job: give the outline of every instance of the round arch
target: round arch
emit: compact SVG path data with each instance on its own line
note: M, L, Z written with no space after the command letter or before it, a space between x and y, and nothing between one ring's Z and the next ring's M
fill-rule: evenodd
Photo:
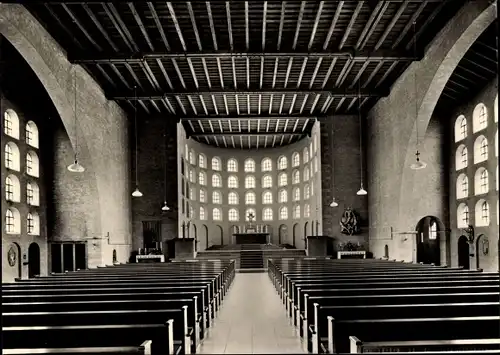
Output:
M431 264L440 265L441 259L440 241L443 237L443 233L445 233L445 227L440 219L434 216L426 216L418 222L415 228L417 232L416 239L417 262L422 262L426 264Z

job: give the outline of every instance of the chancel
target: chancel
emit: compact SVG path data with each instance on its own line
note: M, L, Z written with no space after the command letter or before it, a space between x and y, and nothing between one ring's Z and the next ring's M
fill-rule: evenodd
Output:
M0 61L2 264L2 346L4 354L174 354L370 353L475 353L500 355L500 268L498 148L498 5L496 0L279 1L135 1L34 1L0 2Z

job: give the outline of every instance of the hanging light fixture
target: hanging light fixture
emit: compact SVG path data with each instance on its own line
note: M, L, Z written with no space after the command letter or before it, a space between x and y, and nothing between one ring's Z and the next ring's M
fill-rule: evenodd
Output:
M165 120L164 135L164 152L165 156L164 161L164 196L165 198L164 203L161 209L163 211L169 211L170 209L167 204L167 120Z
M414 92L415 110L416 132L416 151L415 155L417 160L409 167L413 170L419 170L423 169L428 165L424 162L419 159L420 153L418 149L419 145L419 137L418 128L419 124L418 113L417 88L417 73L415 69L414 74ZM416 23L414 20L413 24L413 28L414 36L413 40L414 54L415 59L417 55L416 51L416 32L415 27Z
M132 194L133 197L141 197L143 196L142 191L141 193L139 189L138 176L138 142L137 121L137 88L138 87L134 86L134 117L135 149L135 177L136 187L133 193Z
M367 191L364 189L363 184L363 166L362 139L362 132L361 111L361 103L360 84L360 80L358 80L358 112L359 134L360 162L360 177L361 175L360 183L360 188L357 192L357 195L361 196L363 195L367 195Z
M67 167L68 171L76 173L81 173L85 171L85 169L78 161L78 142L77 119L77 95L76 72L76 68L75 66L74 73L74 127L75 141L74 162Z
M334 128L335 116L333 116L331 126L332 126L331 131L330 145L331 157L331 171L332 191L333 195L334 193L335 189L334 188L335 184L334 183L334 172L335 174L334 165L334 151L333 146L334 146L333 142L334 136ZM333 196L330 205L330 207L335 208L333 207L338 207L338 203L336 201L335 197Z

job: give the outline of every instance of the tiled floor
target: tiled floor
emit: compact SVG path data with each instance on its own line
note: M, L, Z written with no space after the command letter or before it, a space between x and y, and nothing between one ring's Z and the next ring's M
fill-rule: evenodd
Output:
M200 354L258 354L265 353L269 354L304 353L299 339L296 335L286 316L280 299L273 287L267 273L238 273L233 284L223 303L221 310L209 335L199 349Z

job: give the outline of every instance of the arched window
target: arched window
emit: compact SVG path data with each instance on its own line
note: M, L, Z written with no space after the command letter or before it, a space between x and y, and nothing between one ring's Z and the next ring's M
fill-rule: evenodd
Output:
M287 178L287 174L284 172L280 174L278 178L278 186L286 186L288 183Z
M198 175L198 183L201 185L205 186L206 184L206 173L202 171L200 171Z
M496 189L498 192L499 188L499 177L498 170L499 172L498 166L497 164L496 171Z
M286 189L281 189L279 192L278 196L279 198L279 203L284 203L288 202L288 194Z
M35 213L28 213L27 218L27 233L31 235L39 235L39 216Z
M459 142L467 137L467 121L464 115L460 115L456 120L455 123L455 127L454 131L455 135L455 142Z
M294 152L292 156L292 167L298 167L300 164L300 154L298 152Z
M233 192L230 192L228 195L228 204L232 205L236 205L240 202L239 201L237 193Z
M456 185L456 189L457 199L460 199L468 197L469 192L468 183L468 179L467 175L462 173L458 176Z
M457 227L460 228L466 228L469 224L469 211L468 206L464 203L462 203L458 206L457 211Z
M284 156L282 156L278 158L278 170L282 170L287 169L288 161L287 163L287 158Z
M205 208L201 206L199 209L199 219L202 220L206 220L206 215Z
M293 189L293 201L300 201L301 192L300 194L300 188L297 187Z
M288 208L285 206L284 206L279 209L279 219L282 220L287 220L288 218Z
M196 198L195 192L193 188L189 188L189 199L193 200L197 199Z
M437 228L437 224L435 220L431 220L429 228L429 238L430 240L434 240L437 239L437 235L438 233Z
M481 135L476 138L476 139L474 143L474 164L476 164L487 160L488 158L488 142L486 137L482 135Z
M310 198L310 187L307 183L304 187L304 198L305 200Z
M312 160L312 158L314 153L313 150L313 144L311 140L309 144L310 156Z
M27 174L35 177L39 177L39 162L38 157L36 153L32 151L31 151L26 154L26 172Z
M295 170L292 174L292 184L296 184L300 183L300 174L299 170Z
M272 162L270 158L264 158L261 163L261 171L263 172L267 172L272 171Z
M271 188L272 186L272 177L269 175L265 175L262 179L262 188Z
M495 157L498 157L498 129L495 134Z
M16 139L19 139L20 132L19 125L19 120L18 116L15 111L11 110L12 109L7 109L4 114L4 133L7 135Z
M199 154L198 159L198 164L200 168L205 168L205 170L207 166L206 165L207 161L206 163L206 156L203 154Z
M11 207L6 210L5 221L5 229L6 233L11 234L20 234L21 232L21 223L19 211L15 208Z
M475 195L478 195L488 193L489 187L488 175L488 171L484 168L479 168L478 170L477 168L474 178L474 185Z
M310 185L311 187L310 188L311 196L314 196L314 180L311 180Z
M300 205L295 205L293 211L293 218L296 219L300 219L301 217L301 209Z
M256 221L257 218L255 209L247 209L245 213L245 219L248 223L250 220L250 216L252 216L252 221Z
M248 205L252 205L256 204L256 197L255 193L251 192L247 192L245 195L245 204Z
M264 208L263 211L263 218L262 216L263 221L272 221L273 219L273 210L270 208Z
M480 227L481 226L488 226L490 221L489 205L488 202L483 199L477 201L475 208L475 218L476 226Z
M479 103L475 108L473 112L473 132L475 133L486 128L488 124L487 119L488 118L486 106L482 103Z
M187 144L185 144L184 151L184 156L187 161L188 159L188 155L189 149Z
M191 169L189 171L189 179L191 183L195 183L196 182L195 175L195 171Z
M303 180L304 182L309 180L310 174L309 168L306 166L303 171Z
M10 142L5 145L5 167L12 170L19 171L20 171L20 155L18 146L14 143Z
M228 212L228 217L229 221L237 221L239 220L239 216L238 211L237 209L230 209Z
M212 203L215 204L221 204L222 202L221 193L218 191L213 191L212 194Z
M262 198L262 203L265 204L272 204L273 202L273 197L271 192L269 191L267 191L263 193Z
M318 160L316 155L313 160L313 165L314 173L317 173L318 171Z
M318 141L317 137L318 138L316 134L313 137L313 143L314 149L314 153L316 153L318 145Z
M213 174L212 177L212 187L222 187L222 180L219 174Z
M238 180L236 176L232 175L228 177L228 188L238 188Z
M189 213L188 218L193 218L195 217L194 213L194 209L190 204L189 209Z
M254 189L256 186L256 181L254 176L250 175L245 177L245 188L248 189Z
M222 219L222 214L220 209L218 208L214 208L212 212L212 219L215 221L221 221Z
M309 151L307 147L306 146L303 150L303 162L304 164L308 162L309 160Z
M28 121L25 128L26 138L26 143L31 146L35 148L39 148L39 135L37 125L32 121Z
M254 160L249 158L250 159L246 159L244 163L244 171L247 172L255 172L255 165L256 165Z
M206 193L205 189L200 188L199 193L199 201L203 203L206 203Z
M227 165L227 171L230 172L237 172L238 170L238 164L236 160L237 159L232 158L228 160Z
M191 165L195 165L196 164L195 159L195 155L194 151L189 151L189 161Z
M14 175L8 175L6 178L5 183L6 199L7 201L20 202L21 196L19 179Z
M220 158L216 157L213 157L212 160L212 170L217 171L221 171L221 162Z
M468 164L468 155L467 148L466 146L462 144L457 148L455 160L456 168L456 170L460 170L466 168Z
M305 204L304 207L304 218L309 218L310 216L310 206L309 204Z

